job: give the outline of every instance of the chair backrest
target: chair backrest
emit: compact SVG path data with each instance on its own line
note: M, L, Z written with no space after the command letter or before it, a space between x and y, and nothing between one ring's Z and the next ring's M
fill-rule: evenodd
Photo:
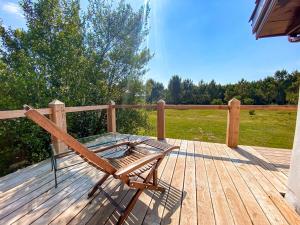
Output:
M97 167L110 174L115 174L116 170L109 162L102 158L98 156L93 152L88 150L88 148L82 144L66 132L61 129L54 123L45 116L41 114L36 110L28 106L24 106L25 111L26 109L25 115L30 119L36 123L55 137L61 140L73 150L80 155L83 159L88 161Z

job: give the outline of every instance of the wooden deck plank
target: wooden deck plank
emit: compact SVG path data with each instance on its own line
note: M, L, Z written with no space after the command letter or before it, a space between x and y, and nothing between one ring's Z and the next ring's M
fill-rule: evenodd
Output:
M108 212L107 207L110 203L106 198L102 191L95 196L95 197L91 203L87 204L84 205L80 212L76 214L68 224L87 224L91 219L95 215L99 216L98 218L99 222L106 214L102 212ZM111 179L113 180L104 188L104 191L110 195L114 199L120 195L120 193L129 190L129 188L121 183L121 182L115 179ZM98 209L102 209L101 211Z
M184 225L185 224L193 225L197 225L197 211L196 190L195 168L194 149L194 145L192 141L188 141L187 146L186 164L184 174L185 172L184 181L183 192L186 193L185 199L183 200L181 209L180 220L180 224Z
M129 224L133 224L137 225L142 223L146 214L150 204L154 196L159 196L161 197L165 194L160 192L148 191L147 190L143 192L139 198L139 200L133 209L129 218L126 222ZM170 154L163 159L163 161L159 167L158 170L159 185L163 186L162 182L161 181L162 174L165 173L166 170L170 170L169 164ZM175 139L173 139L168 141L169 144L174 145L179 143L175 143ZM136 215L134 219L130 218L132 215Z
M107 219L115 209L115 208L104 195L103 191L97 195L95 194L93 201L90 202L90 204L83 204L83 208L73 217L69 224L93 224L97 223L104 224ZM105 187L104 190L107 194L111 195L112 199L113 199L117 202L123 198L129 190L128 186L124 185L118 180L113 179L109 184L108 187ZM135 140L139 137L131 136L131 140ZM72 211L68 214L74 214L74 211Z
M216 224L234 224L234 220L231 213L225 194L222 187L220 179L219 179L217 171L212 158L210 154L210 144L206 143L201 143L202 151L202 152L204 156L205 166L206 168L210 191L212 200Z
M165 207L173 207L175 201L181 201L181 191L177 190L171 186L171 182L174 174L174 169L177 161L179 150L175 150L170 154L166 168L162 176L160 181L160 185L165 186L166 190L163 196L157 194L157 195L153 196L152 200L150 203L148 208L144 219L143 224L147 225L160 224L163 214ZM174 144L178 146L182 145L181 144L181 140L176 140ZM169 197L169 195L171 196L173 197ZM169 199L168 203L167 199Z
M19 185L15 188L13 188L9 191L5 192L5 197L2 197L0 203L0 209L6 206L7 205L11 204L21 198L27 195L36 191L43 186L49 186L53 187L55 183L54 182L54 175L52 171L48 171L48 173L41 178L35 178L35 180L30 182L28 185L27 181L24 185ZM67 173L73 169L73 168L70 167L65 169L57 171L57 179L59 180L61 176Z
M96 170L95 168L91 168L85 175L86 176L82 176L77 180L66 187L61 191L55 195L54 195L46 201L39 205L17 221L12 224L31 224L42 216L43 218L46 213L61 202L64 201L65 197L69 197L72 198L71 194L73 193L82 186L85 186L85 182L90 184L90 177L92 177L96 175Z
M90 219L87 224L91 225L92 224L107 224L107 223L114 213L116 209L108 200L105 200L105 202L103 205L103 207L100 207L97 211ZM116 203L121 205L123 203L122 202L126 201L126 198L129 192L132 192L133 194L134 190L129 191L131 189L127 186L123 184L121 184L117 191L115 191L111 197L116 201ZM84 224L80 222L79 224Z
M194 142L195 148L196 180L196 192L197 204L198 224L201 225L211 225L215 224L215 219L214 215L212 202L211 195L209 188L208 178L207 177L207 173L203 156L204 156L202 151L201 144L200 142L196 141Z
M54 188L54 186L42 187L36 191L27 195L23 197L17 201L11 204L6 206L5 208L1 209L0 216L0 224L8 224L13 222L17 220L25 215L36 207L49 199L54 195L59 193L61 191L67 186L79 179L89 171L84 165L82 167L76 168L58 179L58 188Z
M221 184L229 206L231 210L232 214L235 224L243 224L248 225L252 224L251 220L245 207L231 179L231 178L221 160L222 158L218 153L216 146L214 144L210 144L210 153L212 157L219 177L221 182Z
M173 205L173 207L165 207L163 213L162 217L161 224L179 224L180 219L180 215L182 200L184 200L187 193L183 192L184 173L185 169L185 165L187 146L187 141L183 140L182 140L179 151L177 161L175 166L174 173L171 183L171 187L178 191L182 193L179 200L176 200ZM169 193L168 197L167 202L169 202L173 200L168 198L172 197L169 192Z
M290 152L285 150L243 146L236 150L229 148L223 144L209 143L176 139L167 141L171 144L181 144L180 151L175 150L170 156L166 157L159 168L159 183L168 188L164 194L148 191L142 194L125 224L145 225L164 224L236 224L260 224L264 225L277 224L300 224L300 217L285 201L279 192L285 187L290 159ZM54 189L53 174L50 170L50 162L46 161L40 164L31 166L4 177L0 179L0 224L90 224L115 224L119 216L115 208L105 197L101 191L95 195L91 203L86 196L96 180L101 177L102 173L85 163L57 172L59 184L58 188ZM104 190L123 206L127 204L135 192L117 180L110 178L103 185ZM60 159L61 165L69 165L82 159L75 155Z
M0 178L0 200L3 196L7 196L10 192L14 192L23 188L33 183L36 183L37 179L43 178L45 176L49 176L51 168L51 165L50 160L45 160L45 161L38 163L37 166L33 165L28 168L21 169L11 174L14 174L14 176L9 176L10 174L4 177ZM58 159L58 164L62 166L67 166L73 164L71 163L77 162L80 158L80 157L76 155L76 159L74 161L74 155L73 157L69 156L64 158L65 159ZM21 176L19 175L22 174Z
M142 221L152 197L153 193L147 190L145 194L145 191L140 197L136 205L129 216L128 221L127 219L126 224L130 224L132 223L136 224L140 224ZM115 209L114 205L113 207L108 201L108 206L104 209L106 210L101 209L96 213L94 215L88 222L88 224L100 224L98 223L114 224L117 220L119 217L119 213L117 212L112 213ZM130 199L134 191L128 192L129 188L128 190L122 193L121 192L121 196L116 196L116 201L119 203L123 204L123 206L126 206ZM169 156L167 156L163 161L160 166L158 172L158 177L160 177L163 171L168 160ZM171 140L168 140L168 144L169 143L174 145L175 139Z
M269 178L276 177L281 174L281 172L275 173L274 168L272 167L268 167L263 171L267 172L271 169L274 175L274 176L269 175L264 178L262 176L259 180L261 185L275 205L279 210L284 217L290 224L294 224L293 222L297 220L298 219L294 214L296 213L291 213L293 210L289 207L287 203L283 204L281 204L285 201L282 201L283 199L281 195L277 190L276 192L276 184L272 183L273 179L272 180ZM244 147L257 157L259 157L259 153L255 153L255 150L250 147ZM261 158L262 159L266 160L267 159ZM276 205L278 203L281 205ZM255 171L252 172L255 173Z
M267 148L257 147L255 146L251 148L253 148L264 157L271 163L286 176L288 176L289 166L290 168L291 156L292 150L288 149L283 149Z
M150 201L151 200L152 192L148 191L142 193L136 205L133 209L132 212L126 222L126 224L131 223L138 224L142 222L139 221L143 221L143 219L146 209L148 206L148 201ZM90 220L88 224L97 224L99 223L106 224L115 223L111 221L113 221L117 222L117 220L120 216L118 212L112 212L115 210L115 206L109 205L109 209L104 210L111 212L111 213L104 217L103 218L99 218L99 216L95 216ZM120 203L125 207L128 203L130 199L134 192L132 191L128 192L128 191L121 195L123 196L117 198L117 202ZM168 160L167 156L162 162L159 168L158 173L158 177L160 177ZM175 140L172 140L171 143L174 143ZM135 212L138 211L138 213Z
M265 158L262 156L252 148L247 146L242 146L242 148L238 148L239 153L242 150L248 153L247 156L251 157L251 161L256 163L257 164L256 168L257 167L273 185L278 191L284 193L286 189L287 177Z
M73 187L73 191L68 195L65 194L62 198L65 198L62 200L60 199L56 204L52 204L52 208L51 209L48 202L48 208L50 208L47 212L43 213L41 217L40 217L31 224L45 224L50 222L55 219L55 218L66 210L79 199L83 196L87 197L87 190L90 190L94 183L98 181L102 174L102 173L96 170L95 169L91 175L87 174L88 178L84 180L80 184L78 187ZM35 210L35 211L40 210L38 209L44 206L42 204L40 207ZM36 217L36 214L33 210L32 215L33 213Z
M241 176L238 170L228 156L224 151L224 148L226 148L226 145L222 144L216 144L216 150L221 158L222 158L222 163L224 164L225 168L230 176L232 181L234 184L240 196L249 215L253 224L258 225L266 225L270 224L263 211L253 195L247 184Z
M250 160L248 164L243 163L239 163L238 160L233 160L236 158L240 160L246 160L246 158L239 153L237 151L227 147L225 149L228 155L235 164L243 178L257 200L271 224L288 224L287 222L275 205L273 204L268 195L260 184L260 182L264 177L262 173L257 169L255 165L252 164Z
M131 213L128 218L125 222L125 224L129 224L136 223L140 213L138 210L138 213ZM119 214L117 211L115 211L106 222L105 224L116 224L117 221L120 215ZM127 205L135 192L133 191L129 191L125 197L122 201L121 204L123 207L127 206ZM139 221L138 223L142 222L143 221ZM142 213L144 216L143 210ZM138 209L138 207L135 208ZM178 144L177 142L176 144Z

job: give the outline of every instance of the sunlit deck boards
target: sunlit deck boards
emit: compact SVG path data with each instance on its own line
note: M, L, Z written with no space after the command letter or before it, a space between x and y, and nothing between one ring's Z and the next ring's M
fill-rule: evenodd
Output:
M128 219L126 224L239 224L300 224L300 218L285 202L280 193L285 191L287 176L284 170L276 166L276 162L269 162L267 154L261 154L252 147L241 146L235 151L221 144L168 139L169 143L182 146L179 151L175 151L162 162L159 172L160 183L168 189L164 194L147 191L143 193ZM58 189L54 188L53 175L50 171L50 162L43 162L12 174L0 179L0 224L73 224L115 224L119 214L101 192L95 197L91 203L87 200L87 193L92 185L103 175L85 163L58 172ZM119 181L111 179L105 183L104 189L118 202L124 205L130 200L130 196L134 194L128 187L121 185ZM60 162L67 165L79 160L77 156L63 158ZM274 159L288 160L287 154L280 154L280 151L273 152Z
M287 175L288 175L289 167L290 167L291 153L292 151L289 149L270 148L257 147L252 147L257 151L263 156L279 170L280 170Z

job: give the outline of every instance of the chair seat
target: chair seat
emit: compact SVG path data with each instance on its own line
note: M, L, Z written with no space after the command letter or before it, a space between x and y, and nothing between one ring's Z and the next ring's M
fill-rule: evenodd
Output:
M125 152L122 156L111 158L106 158L106 160L110 162L116 169L119 169L124 167L148 155L152 153L151 152L144 149L145 148L139 147L135 147L134 149L130 149ZM143 173L152 168L152 166L156 163L155 161L145 165L137 170L132 172L133 173L128 174L129 177L136 176L137 176Z

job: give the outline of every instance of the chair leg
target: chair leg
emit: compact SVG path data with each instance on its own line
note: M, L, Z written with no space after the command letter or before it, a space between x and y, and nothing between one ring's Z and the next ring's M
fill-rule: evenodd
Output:
M103 177L97 182L93 188L88 194L88 198L92 197L96 191L97 191L99 186L101 186L110 175L111 174L105 174L104 177Z
M117 225L122 225L125 221L129 215L129 214L133 208L140 195L141 195L145 188L139 188L138 190L133 197L127 206L123 213L121 213L121 215L117 223ZM159 165L161 160L159 161L158 161L156 165L149 173L145 179L143 183L148 183L151 178L153 178L153 183L155 179L157 182L157 174L155 174L155 171L158 166ZM160 187L155 187L158 189L160 189Z
M156 168L153 172L153 185L156 186L158 185L157 176L157 170Z
M133 208L140 195L141 195L144 189L139 189L135 194L127 206L125 210L121 215L121 216L118 221L117 224L118 225L122 225L125 221L129 215L129 214Z

